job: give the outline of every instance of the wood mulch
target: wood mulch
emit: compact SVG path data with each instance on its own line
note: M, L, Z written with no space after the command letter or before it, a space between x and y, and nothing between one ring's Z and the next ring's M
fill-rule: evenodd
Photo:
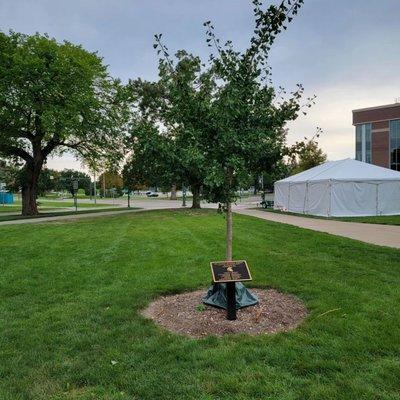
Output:
M202 290L174 295L161 297L152 302L146 309L142 311L142 315L153 320L159 325L172 332L196 338L200 338L209 335L222 336L228 334L246 333L251 335L266 334L272 334L293 329L307 316L307 308L299 299L292 295L284 294L276 290L251 289L258 297L260 301L257 305L237 310L237 320L229 322L226 318L226 310L209 306L202 303L202 298L207 290Z

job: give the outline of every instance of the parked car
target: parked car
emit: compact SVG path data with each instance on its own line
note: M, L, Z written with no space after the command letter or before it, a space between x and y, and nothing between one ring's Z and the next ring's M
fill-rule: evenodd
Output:
M146 196L149 197L158 197L159 195L158 193L149 191L147 193L146 191Z

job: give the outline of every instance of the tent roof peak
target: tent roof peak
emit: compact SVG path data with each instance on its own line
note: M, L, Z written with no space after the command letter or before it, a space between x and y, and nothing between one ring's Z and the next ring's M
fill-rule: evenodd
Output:
M328 180L355 181L361 181L400 180L400 172L370 164L349 158L341 159L341 160L329 161L320 165L278 181L283 183L285 182L289 183Z

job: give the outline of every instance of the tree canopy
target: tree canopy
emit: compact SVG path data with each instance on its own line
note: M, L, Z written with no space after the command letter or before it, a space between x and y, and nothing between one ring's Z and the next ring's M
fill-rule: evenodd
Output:
M42 167L48 156L61 153L68 150L80 157L96 159L107 158L119 158L122 147L122 133L129 116L129 102L124 88L119 81L110 77L102 60L96 53L91 53L78 46L68 42L59 43L45 35L37 34L30 36L14 32L7 34L0 32L0 157L19 159L25 162L22 179L23 205L22 214L37 214L36 204L37 184Z
M182 50L176 53L174 63L167 57L159 59L159 80L155 82L147 82L139 79L131 82L131 88L137 100L136 118L132 128L130 146L133 152L130 166L126 168L131 171L136 170L136 175L141 176L149 182L157 181L158 185L170 185L174 184L190 186L193 194L193 208L200 207L199 196L200 190L203 185L206 174L207 162L205 155L207 153L209 113L215 85L212 70L202 68L201 59ZM155 47L161 47L165 49L161 42L161 35L156 35Z
M145 146L140 141L140 135L135 134L133 142L143 150L153 152L155 163L160 162L159 167L182 178L198 179L202 185L205 198L210 201L224 203L227 211L227 260L232 256L231 202L235 201L238 189L256 173L271 172L286 154L286 136L285 123L295 119L315 102L312 96L301 105L304 89L300 83L288 94L282 86L276 91L271 78L271 70L268 64L269 51L276 38L299 11L304 0L285 0L264 10L261 0L253 0L254 30L248 47L243 51L236 51L231 40L222 45L210 20L206 22L206 42L213 50L207 63L183 51L178 51L173 57L159 35L155 35L154 47L160 56L159 69L159 81L155 83L136 81L134 87L140 100L137 108L139 116L138 132L150 131L150 135L145 134ZM138 151L134 151L134 158L140 159ZM144 166L139 160L136 165ZM192 169L196 173L191 176ZM164 156L169 153L172 157Z
M294 145L295 150L293 152L290 163L289 168L292 175L309 169L319 165L327 161L327 154L320 148L317 140L322 131L319 127L317 133L311 139L307 139Z

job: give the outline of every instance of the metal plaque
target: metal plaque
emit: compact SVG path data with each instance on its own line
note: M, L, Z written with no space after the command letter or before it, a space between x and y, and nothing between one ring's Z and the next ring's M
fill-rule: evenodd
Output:
M214 283L240 282L241 281L251 281L252 279L246 260L241 260L237 261L224 261L210 262L213 279Z

